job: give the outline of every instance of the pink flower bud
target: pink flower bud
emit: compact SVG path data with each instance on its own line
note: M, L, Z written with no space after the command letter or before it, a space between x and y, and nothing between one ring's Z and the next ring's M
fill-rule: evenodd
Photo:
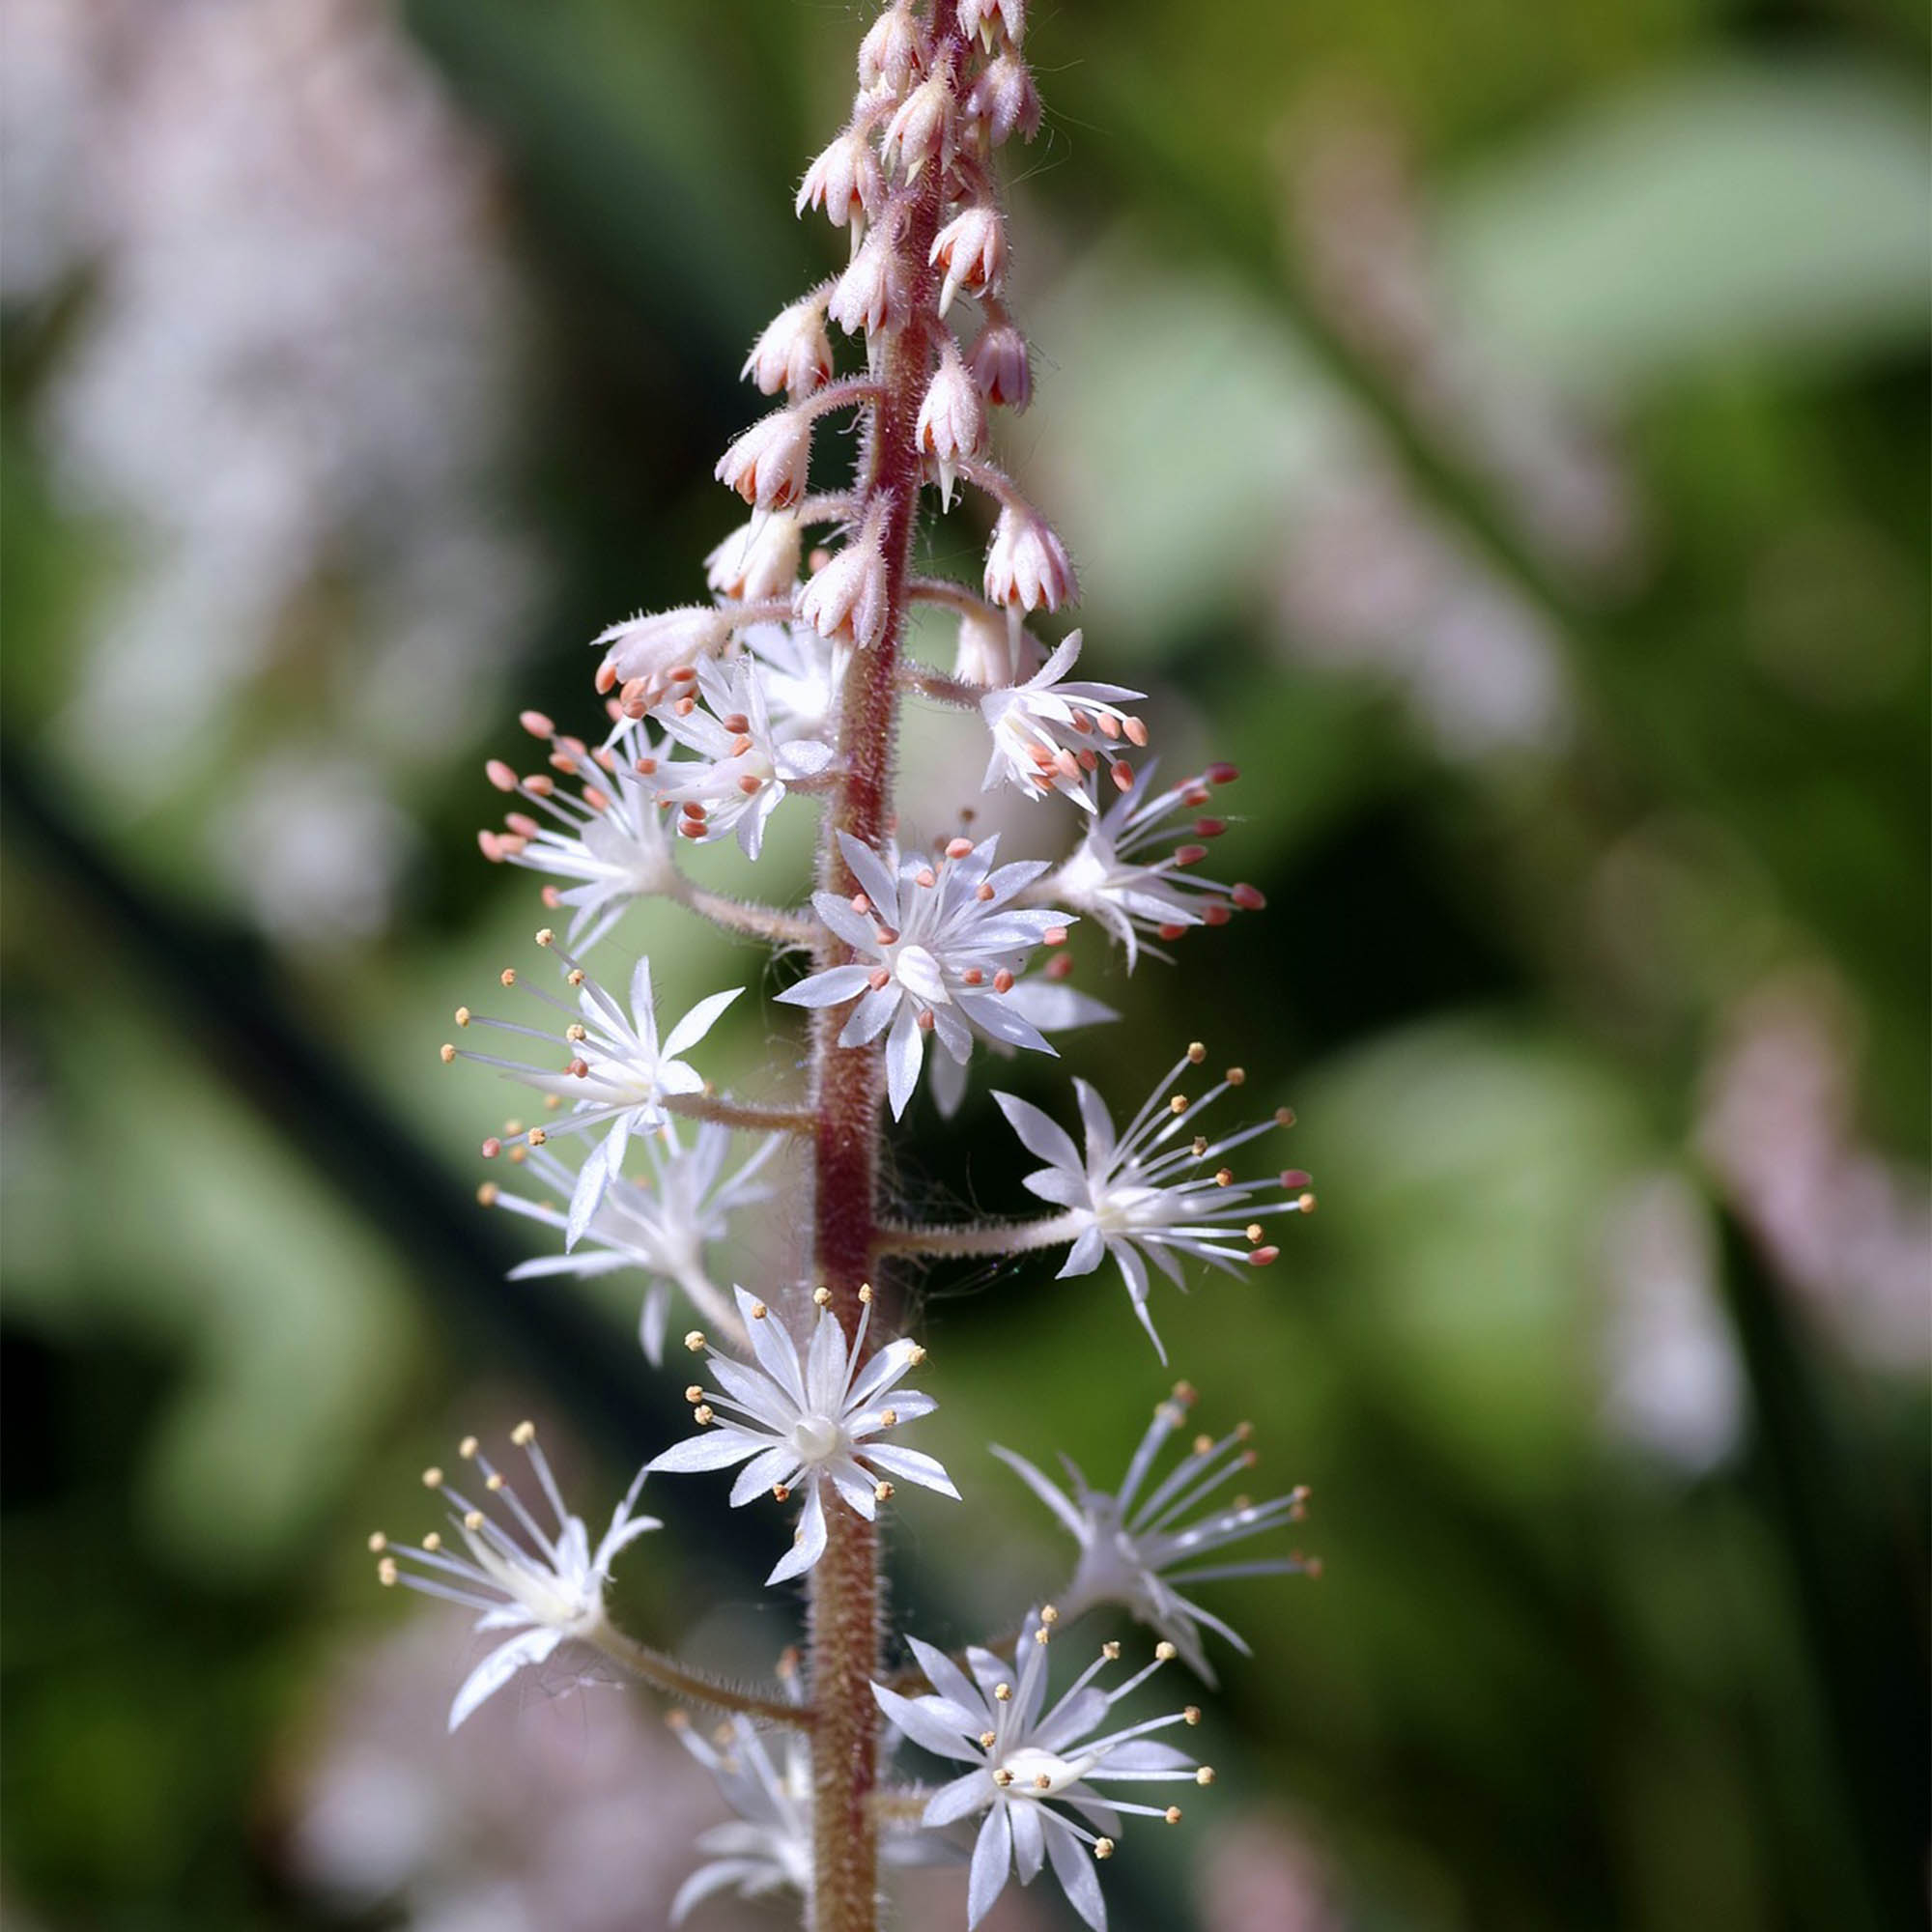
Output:
M861 86L868 89L883 81L895 97L904 94L913 76L924 71L928 56L923 27L906 5L894 5L882 14L866 35L860 46L858 71Z
M1004 223L997 210L986 203L967 207L940 230L930 249L930 261L946 270L939 305L943 314L960 286L975 291L997 290L1008 261Z
M828 315L849 333L877 334L903 307L896 255L876 230L868 234L838 283L828 304Z
M706 558L707 582L719 594L753 603L789 595L797 578L801 548L801 529L796 518L783 510L757 515L731 532Z
M876 211L884 196L884 180L879 160L866 132L850 128L832 142L810 165L796 199L796 212L802 215L807 206L819 207L836 225L844 226L858 213L868 216Z
M798 598L798 615L821 636L833 641L849 641L862 650L876 646L883 638L888 611L886 560L877 531L870 526L858 533L808 582Z
M950 507L956 463L979 455L986 442L985 406L979 387L967 370L956 346L949 336L945 343L939 366L928 385L918 414L916 432L919 445L937 459L944 499Z
M811 439L810 418L800 410L786 408L762 418L733 441L716 467L715 475L759 509L786 508L800 499L806 492Z
M1009 53L1003 53L986 65L976 80L965 103L969 116L984 125L992 145L1004 144L1016 130L1030 143L1037 132L1041 115L1040 99L1026 63Z
M959 681L1000 689L1026 681L1040 668L1044 656L1037 639L1024 628L1018 611L1009 606L1000 615L977 611L961 616L952 676Z
M975 380L990 404L1024 410L1031 398L1031 373L1027 342L1017 327L1002 318L988 318L969 352L968 363Z
M813 295L786 307L768 325L753 347L740 375L752 377L762 393L769 395L784 390L795 400L808 396L832 378L834 365L832 346L825 327L824 298Z
M733 623L732 613L713 607L683 607L657 613L643 613L609 627L592 641L608 648L599 674L600 687L640 679L653 689L663 684L673 670L720 651L730 636Z
M929 161L946 158L951 145L952 101L949 75L934 74L906 96L890 122L881 145L880 159L888 169L897 166L909 181Z
M1017 48L1023 40L1025 28L1025 0L959 0L958 21L961 32L969 38L981 33L991 46L996 34L1002 35L1010 46Z
M1000 511L984 566L984 593L992 602L1018 606L1028 611L1043 607L1051 612L1077 597L1077 580L1062 541L1043 519L1025 505L1009 503Z

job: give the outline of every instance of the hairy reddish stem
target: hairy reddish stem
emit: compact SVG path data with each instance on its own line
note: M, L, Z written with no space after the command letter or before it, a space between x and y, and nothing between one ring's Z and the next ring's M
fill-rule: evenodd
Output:
M928 319L936 315L937 274L927 261L943 210L942 167L930 165L880 213L898 226L893 244L902 265L908 317L881 341L871 373L878 386L859 465L855 525L880 511L890 613L879 645L856 655L847 675L838 730L839 777L825 821L819 867L822 889L849 897L858 888L838 841L839 832L876 847L889 830L901 648L922 475L915 427L932 357ZM828 1546L811 1574L810 1614L814 1799L813 1932L876 1932L878 1900L875 1788L879 1713L869 1686L879 1671L880 1594L878 1530L834 1496L826 1499ZM829 1009L814 1016L811 1089L815 1116L813 1268L848 1334L857 1329L861 1287L870 1280L877 1237L882 1048L838 1046L843 1011ZM967 59L953 0L935 0L933 22L934 62L948 61L956 85ZM848 962L850 950L828 934L815 951L819 969Z

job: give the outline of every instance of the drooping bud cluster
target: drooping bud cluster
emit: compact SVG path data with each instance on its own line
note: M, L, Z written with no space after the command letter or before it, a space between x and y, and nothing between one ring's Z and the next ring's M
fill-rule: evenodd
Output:
M1041 1219L943 1226L896 1218L880 1141L927 1086L950 1114L991 1056L1037 1066L1062 1034L1117 1016L1066 980L1092 933L1136 959L1264 898L1196 870L1228 826L1211 800L1236 775L1220 763L1157 792L1141 691L1074 675L1087 643L1050 626L1079 593L1067 547L995 457L999 412L1031 400L1029 346L1007 303L1012 243L992 165L1000 147L1039 128L1022 0L891 0L865 33L849 121L807 169L797 202L845 231L839 266L757 332L742 373L773 406L729 442L715 473L749 508L703 560L710 600L624 619L596 638L600 735L577 738L535 711L521 720L541 754L487 766L507 816L480 838L491 860L534 871L568 932L538 931L544 974L502 973L522 1016L456 1012L458 1029L512 1037L502 1054L445 1044L442 1060L481 1064L540 1096L541 1119L508 1123L481 1151L505 1164L478 1199L562 1237L517 1277L635 1277L643 1353L662 1366L679 1299L702 1322L683 1338L705 1366L682 1390L697 1432L650 1459L594 1551L526 1425L518 1431L545 1505L528 1509L470 1439L477 1501L431 1472L462 1548L376 1545L383 1578L458 1600L509 1636L464 1683L452 1721L524 1669L547 1685L623 1673L725 1715L723 1727L680 1734L740 1817L705 1836L674 1917L720 1889L798 1890L814 1932L872 1932L882 1864L962 1858L970 1926L1007 1884L1047 1868L1088 1925L1106 1923L1096 1869L1132 1813L1178 1821L1179 1807L1124 1802L1108 1784L1213 1777L1151 1732L1200 1719L1196 1707L1115 1725L1112 1708L1171 1661L1210 1679L1204 1633L1242 1642L1192 1591L1218 1578L1315 1570L1295 1552L1224 1561L1225 1550L1300 1519L1303 1491L1257 1503L1224 1492L1255 1460L1248 1428L1196 1440L1163 1475L1154 1468L1193 1398L1183 1383L1159 1406L1116 1492L1059 1488L1021 1456L996 1449L1078 1543L1068 1587L1005 1641L951 1654L911 1635L896 1677L880 1648L879 1544L898 1517L962 1499L948 1470L898 1434L937 1406L903 1383L926 1350L899 1326L904 1270L957 1255L1010 1264L1063 1250L1059 1293L1110 1264L1156 1349L1150 1281L1272 1263L1266 1219L1315 1207L1299 1170L1238 1179L1231 1156L1292 1114L1209 1135L1204 1112L1247 1077L1239 1066L1193 1086L1207 1049L1192 1045L1121 1130L1094 1085L1074 1081L1079 1143L1048 1109L1011 1093L992 1095L1040 1166L1024 1184L1053 1210ZM771 1499L787 1508L768 1584L809 1593L811 1653L769 1692L707 1677L616 1632L603 1603L611 1558L654 1520L632 1513L645 1475L733 1471L728 1507ZM799 1029L765 1075L728 1092L709 1035L761 972L698 997L661 1034L650 957L613 936L635 915L698 918L805 965L782 968L766 1024ZM1034 828L1064 827L1065 858L1001 861L999 838L966 836L974 806L891 768L900 705L928 701L984 742L984 790L1017 790ZM758 867L777 814L817 820L815 891L784 904L700 885L690 850L716 845L721 866ZM1148 1667L1103 1690L1112 1643L1050 1703L1046 1661L1055 1631L1114 1605L1157 1634ZM921 516L970 515L987 541L977 582L915 574ZM771 1271L732 1264L733 1236L752 1208L799 1232L796 1263ZM957 621L951 672L909 655L915 606ZM897 1739L951 1763L936 1786L887 1769ZM848 440L858 452L849 479L813 475ZM849 412L857 438L815 432Z

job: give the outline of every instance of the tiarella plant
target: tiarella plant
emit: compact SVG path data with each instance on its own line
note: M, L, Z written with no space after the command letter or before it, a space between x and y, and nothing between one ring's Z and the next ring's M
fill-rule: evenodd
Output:
M1184 1383L1160 1405L1116 1493L1059 1487L1015 1452L997 1451L1079 1544L1065 1588L995 1639L951 1652L883 1621L880 1548L895 1513L960 1509L955 1474L902 1437L948 1392L901 1323L905 1276L949 1255L1031 1266L1059 1250L1069 1294L1110 1264L1157 1350L1152 1294L1202 1263L1224 1271L1272 1262L1269 1218L1313 1208L1301 1172L1235 1173L1227 1157L1293 1122L1286 1110L1209 1135L1200 1117L1246 1077L1191 1044L1124 1126L1085 1080L1061 1109L997 1094L1050 1213L1012 1221L918 1222L891 1199L882 1149L927 1083L945 1112L990 1056L1054 1055L1050 1035L1110 1014L1066 985L1068 929L1085 921L1126 963L1262 901L1253 888L1203 878L1225 764L1158 790L1135 691L1077 677L1080 634L1050 646L1035 627L1076 596L1065 546L990 453L990 416L1030 399L1029 349L1004 299L1009 244L992 161L1003 142L1037 132L1041 109L1023 54L1024 0L894 0L864 36L852 119L807 171L798 201L849 232L846 267L783 310L756 340L744 371L778 406L730 444L717 472L753 511L705 559L712 601L618 622L596 640L604 724L582 738L526 712L538 768L488 767L515 809L480 840L486 857L547 874L539 965L502 973L517 1011L456 1014L463 1037L508 1036L503 1053L444 1046L531 1088L540 1118L483 1144L522 1174L481 1195L561 1236L517 1273L638 1274L644 1352L659 1365L680 1303L703 1369L684 1391L697 1431L646 1464L594 1548L526 1423L514 1433L537 1490L529 1500L467 1438L459 1481L429 1471L449 1521L410 1548L375 1538L382 1577L468 1605L498 1639L457 1692L450 1726L526 1670L549 1685L626 1673L704 1710L721 1730L681 1729L741 1819L705 1836L677 1913L718 1889L795 1890L813 1932L870 1932L879 1919L881 1865L958 1858L971 1926L1009 1881L1051 1873L1089 1925L1106 1923L1097 1871L1130 1818L1179 1819L1177 1804L1129 1802L1123 1786L1209 1783L1212 1774L1157 1734L1201 1716L1132 1698L1170 1661L1211 1682L1205 1634L1241 1640L1191 1593L1217 1578L1311 1568L1284 1549L1231 1550L1300 1518L1300 1491L1259 1503L1225 1491L1255 1461L1245 1426L1155 1468L1193 1398ZM734 1471L727 1504L785 1504L769 1584L804 1596L805 1646L767 1691L717 1680L620 1633L605 1605L611 1563L656 1521L635 1511L645 1473ZM713 991L661 1029L649 959L618 940L624 918L665 902L804 962L779 1002L803 1010L808 1072L793 1098L733 1098L703 1071L707 1033L744 987ZM895 787L895 739L905 701L948 707L985 738L985 789L1017 788L1029 837L1061 838L1059 860L1003 857L998 837L961 837L960 799ZM798 906L703 889L679 867L678 844L731 840L751 867L778 810L817 816L816 889ZM773 1151L791 1141L809 1164L810 1246L792 1274L745 1284L727 1264L733 1214L775 1191ZM991 522L980 584L921 575L914 563L922 512L950 513L956 499ZM1075 1619L1113 1605L1151 1631L1143 1669L1097 1642L1063 1676ZM813 493L812 444L835 420L857 429L850 483ZM909 620L922 606L958 631L950 668L909 655ZM890 1769L902 1743L935 1760L924 1778Z

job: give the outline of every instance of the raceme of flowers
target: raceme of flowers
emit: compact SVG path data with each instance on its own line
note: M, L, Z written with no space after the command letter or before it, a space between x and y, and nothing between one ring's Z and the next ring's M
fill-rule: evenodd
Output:
M1277 1537L1305 1511L1305 1491L1240 1494L1257 1456L1249 1429L1181 1439L1193 1392L1183 1383L1158 1406L1116 1490L1096 1491L1069 1461L1065 1488L1013 1450L994 1449L1076 1544L1065 1586L1003 1640L942 1649L943 1599L922 1598L919 1634L886 1627L878 1552L906 1517L923 1536L980 1499L952 1436L947 1463L905 1439L949 1392L906 1324L914 1271L958 1257L1011 1267L1061 1251L1057 1292L1113 1303L1082 1279L1107 1269L1158 1350L1151 1292L1274 1262L1274 1219L1314 1208L1305 1173L1247 1166L1244 1150L1293 1123L1286 1108L1210 1131L1207 1113L1248 1078L1191 1045L1124 1122L1083 1077L1066 1102L990 1094L1039 1167L1024 1181L1045 1215L948 1226L900 1213L884 1140L917 1119L922 1087L945 1114L985 1094L988 1059L1040 1074L1065 1037L1116 1016L1069 980L1076 958L1113 951L1125 970L1264 902L1252 885L1201 869L1230 825L1218 798L1237 774L1221 762L1161 786L1142 693L1088 674L1102 643L1056 627L1079 589L1068 549L994 452L998 418L1032 399L1031 351L1007 298L1014 253L994 163L1041 126L1022 0L891 0L865 32L849 120L803 172L798 213L833 224L828 272L755 335L743 371L768 405L723 451L716 476L741 501L690 603L621 618L596 637L584 730L526 710L522 754L487 764L504 817L478 836L486 859L539 875L539 963L504 969L493 1012L462 1007L441 1058L510 1081L524 1110L481 1144L495 1170L478 1198L547 1236L512 1273L534 1293L590 1279L636 1284L642 1353L661 1368L683 1333L692 1434L655 1446L594 1548L526 1423L512 1434L530 1469L523 1492L468 1438L455 1475L428 1472L448 1521L412 1546L375 1539L382 1578L465 1605L497 1641L460 1685L451 1727L496 1691L633 1678L678 1700L680 1735L736 1816L701 1837L675 1918L719 1893L795 1893L816 1932L872 1932L884 1865L957 1861L971 1927L1009 1882L1051 1878L1087 1925L1106 1925L1098 1870L1131 1818L1179 1819L1171 1788L1213 1777L1161 1734L1200 1719L1141 1693L1172 1662L1211 1683L1208 1639L1246 1649L1208 1594L1221 1582L1316 1570ZM811 1649L767 1683L719 1678L630 1637L606 1605L612 1562L657 1520L638 1512L645 1484L675 1476L719 1510L777 1504L768 1586L808 1598ZM935 706L983 765L980 791L1018 793L994 832L946 758L895 774L896 724L906 705ZM753 960L723 985L677 986L672 922L720 927ZM991 535L973 582L920 573L959 542L917 543L923 520L973 502ZM1053 1687L1073 1626L1112 1607L1152 1634L1139 1669L1109 1642ZM783 823L813 837L812 890L769 887L799 848ZM772 1057L756 1071L742 1015L757 1009ZM913 657L911 638L938 639L943 663Z

